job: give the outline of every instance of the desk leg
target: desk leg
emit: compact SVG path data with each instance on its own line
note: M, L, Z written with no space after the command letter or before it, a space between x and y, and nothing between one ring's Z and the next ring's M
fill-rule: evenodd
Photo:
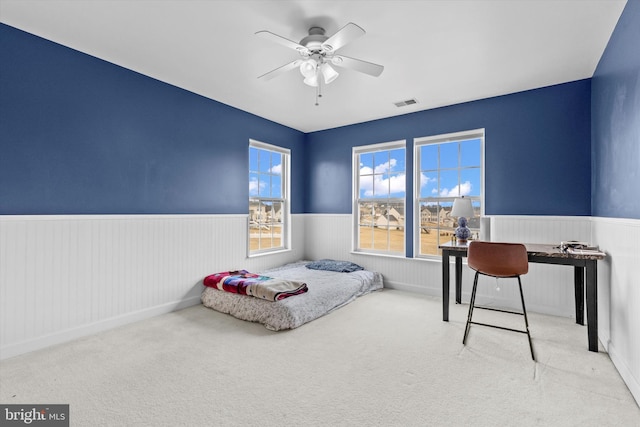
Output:
M455 289L456 297L456 303L461 305L462 281L462 257L455 257L455 275L456 291Z
M442 274L443 278L442 285L442 292L443 314L443 321L449 321L449 283L450 279L449 266L449 253L442 249Z
M598 323L597 300L597 260L588 260L586 264L586 295L587 317L589 351L598 352Z
M575 266L574 271L574 275L575 297L575 303L576 323L584 326L584 279L585 271L584 267Z

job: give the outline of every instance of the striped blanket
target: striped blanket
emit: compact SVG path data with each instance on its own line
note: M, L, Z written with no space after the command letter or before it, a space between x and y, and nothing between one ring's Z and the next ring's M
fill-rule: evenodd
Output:
M251 273L245 270L229 271L216 273L205 277L203 282L205 286L228 292L255 297L270 301L277 301L292 296L301 294L308 291L306 283L298 281L279 279L269 277Z

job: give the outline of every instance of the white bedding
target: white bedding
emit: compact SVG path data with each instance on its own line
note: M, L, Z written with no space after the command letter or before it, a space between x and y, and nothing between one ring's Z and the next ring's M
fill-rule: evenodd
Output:
M383 279L380 273L363 270L347 273L308 269L305 265L309 261L301 261L261 272L261 274L276 278L301 281L307 283L308 289L306 293L289 297L279 301L272 302L249 296L235 294L208 287L203 290L201 298L203 305L218 311L229 314L240 319L264 324L268 329L276 331L286 329L293 329L347 304L360 296L383 288Z

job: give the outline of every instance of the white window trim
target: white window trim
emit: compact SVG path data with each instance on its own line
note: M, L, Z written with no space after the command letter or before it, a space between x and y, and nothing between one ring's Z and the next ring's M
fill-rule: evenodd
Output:
M247 258L249 258L284 252L291 250L291 237L290 186L290 164L291 150L286 148L262 142L254 139L249 139L249 147L273 151L283 154L282 161L282 168L283 172L282 176L283 196L284 203L283 210L282 245L281 247L251 251L250 245L249 223L250 219L248 215L246 228L247 232L247 237L246 241L247 247Z
M413 218L413 254L414 258L425 259L441 259L440 255L420 255L420 225L421 217L419 200L420 196L420 147L430 144L437 144L449 142L455 142L464 140L477 139L481 139L481 157L480 161L481 173L481 191L480 195L481 205L481 217L485 215L485 128L477 129L417 138L413 140L414 147L413 166L414 177ZM480 221L481 226L482 228L482 221Z
M358 156L361 154L376 151L388 151L401 148L405 150L405 177L407 173L406 162L406 140L398 140L355 147L352 148L352 241L351 245L352 249L351 253L373 255L392 257L406 257L406 223L405 226L405 235L402 252L380 251L369 249L364 250L357 247L359 220L358 216L359 184L359 174L360 166L358 162ZM405 218L406 216L406 205L407 195L405 190L404 204Z

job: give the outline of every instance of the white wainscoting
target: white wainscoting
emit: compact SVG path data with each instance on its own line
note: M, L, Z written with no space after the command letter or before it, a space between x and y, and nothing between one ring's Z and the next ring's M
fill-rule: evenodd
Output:
M614 364L637 401L640 405L640 247L640 220L604 218L592 218L593 242L607 253L607 259L598 263L598 288L599 338L606 348Z
M246 238L247 215L113 215L109 216L0 216L0 355L2 359L152 316L199 303L203 276L230 268L262 269L303 258L304 251L304 217L292 215L293 237L292 250L269 256L247 259Z

